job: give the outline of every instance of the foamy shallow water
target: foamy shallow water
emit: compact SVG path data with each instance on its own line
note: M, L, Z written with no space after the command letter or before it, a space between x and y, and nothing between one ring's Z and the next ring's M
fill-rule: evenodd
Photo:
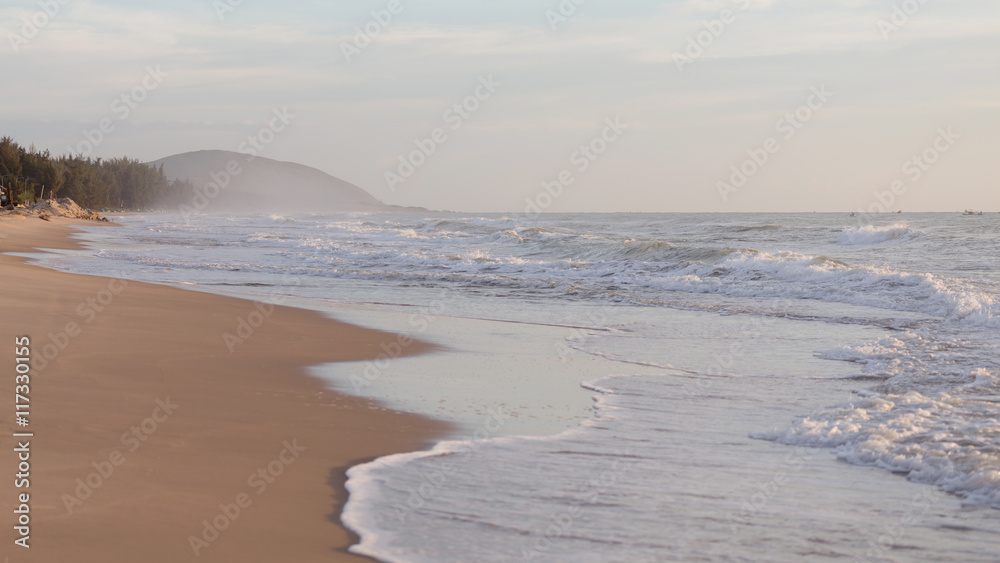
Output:
M1000 520L995 510L964 506L956 497L905 480L879 469L845 465L830 448L787 447L751 437L752 429L783 429L800 413L819 409L832 400L851 401L860 374L849 364L827 361L805 351L825 343L848 341L878 332L869 327L795 320L645 309L623 313L632 330L612 332L595 331L576 339L569 363L597 354L607 357L633 357L646 366L670 356L675 365L645 376L626 372L583 384L598 402L594 417L554 437L472 436L476 427L488 429L487 418L470 428L465 438L440 444L435 450L385 458L350 470L352 498L344 518L354 529L368 531L356 551L390 561L698 561L791 561L812 560L991 561L1000 540ZM647 339L643 321L669 327ZM619 362L621 371L640 367Z
M997 550L998 432L1000 222L994 216L911 215L862 226L841 215L557 215L532 218L441 214L199 218L180 229L177 216L125 217L126 228L92 232L95 250L54 260L66 269L172 283L331 310L344 320L405 332L453 347L448 354L393 362L364 386L366 364L317 367L333 386L464 425L458 439L430 451L391 457L352 470L346 520L363 538L356 550L394 561L539 560L704 561L815 560L992 561ZM599 398L596 414L588 408L592 396Z

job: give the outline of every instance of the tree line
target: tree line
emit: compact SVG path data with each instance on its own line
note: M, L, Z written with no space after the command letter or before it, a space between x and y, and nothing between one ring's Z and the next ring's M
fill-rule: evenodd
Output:
M12 187L15 197L22 202L29 203L52 197L69 197L83 207L95 210L146 210L189 199L194 187L191 182L184 180L168 181L161 166L157 167L126 157L111 159L93 159L74 156L52 156L48 150L39 151L33 146L26 148L18 144L10 137L0 137L0 185Z

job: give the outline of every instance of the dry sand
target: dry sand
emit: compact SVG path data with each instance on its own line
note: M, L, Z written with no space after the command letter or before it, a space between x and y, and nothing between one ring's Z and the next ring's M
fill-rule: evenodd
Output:
M0 373L6 374L0 387L0 432L5 436L0 461L6 544L0 551L11 563L24 562L333 561L365 561L345 551L355 538L340 523L345 469L357 462L390 453L415 450L447 430L442 424L409 414L384 410L372 402L325 391L318 381L305 375L302 367L325 362L373 359L381 342L397 340L394 335L335 322L311 311L280 307L232 354L221 336L236 331L237 319L258 311L253 302L154 285L61 273L29 265L17 257L0 256ZM70 219L0 218L0 252L25 252L34 247L73 248ZM25 430L14 425L15 336L30 336L33 356L65 346L52 361L34 366L30 383L30 426ZM14 431L33 431L30 441L30 489L15 489L16 460ZM14 545L14 511L18 493L30 492L30 550ZM205 535L205 520L225 526L216 539L210 530L197 558L189 539ZM238 499L244 504L235 520L223 514L221 503L232 516ZM429 346L414 342L407 353L427 352Z

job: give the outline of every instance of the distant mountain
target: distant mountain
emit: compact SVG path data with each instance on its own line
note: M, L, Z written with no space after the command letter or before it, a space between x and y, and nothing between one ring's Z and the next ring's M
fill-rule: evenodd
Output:
M314 168L295 163L278 161L261 157L250 158L247 154L217 150L204 150L170 156L148 164L162 168L168 180L190 180L199 188L210 183L221 184L229 182L212 201L208 210L231 211L273 211L284 212L307 211L403 211L420 209L386 205L359 187ZM238 171L231 175L226 169Z

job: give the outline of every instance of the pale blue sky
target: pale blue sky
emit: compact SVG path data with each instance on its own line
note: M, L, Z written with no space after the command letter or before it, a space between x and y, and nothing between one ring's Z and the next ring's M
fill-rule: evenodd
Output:
M894 2L857 0L707 0L615 2L588 0L553 31L545 12L558 10L560 0L399 0L403 10L348 64L341 49L389 0L346 2L245 0L221 21L209 0L158 2L70 0L36 35L13 50L10 33L22 34L21 20L40 11L38 1L11 0L0 6L0 59L6 80L0 107L0 131L61 154L107 117L116 127L91 153L98 157L130 156L150 160L181 152L210 148L233 150L268 123L274 109L287 107L297 118L260 154L305 163L357 184L389 203L471 211L524 211L526 197L537 201L543 185L567 169L574 180L545 209L552 211L734 211L851 210L871 207L897 178L906 188L889 207L915 210L1000 209L996 162L1000 136L1000 3L951 0L895 1L898 7L920 6L886 40L877 22L891 20ZM406 181L389 190L385 172L398 172L399 159L440 126L448 137ZM745 184L722 199L718 185L771 137L779 147ZM629 126L584 172L572 159L579 146L592 141L616 117ZM781 117L809 101L811 88L823 86L834 94L789 139L779 130ZM916 180L903 169L910 157L934 145L939 129L950 127L960 137ZM454 131L444 111L474 93L480 78L490 76L501 85ZM117 97L142 83L147 67L159 66L168 76L124 118L111 106ZM680 72L675 58L725 9L733 10L731 19Z

